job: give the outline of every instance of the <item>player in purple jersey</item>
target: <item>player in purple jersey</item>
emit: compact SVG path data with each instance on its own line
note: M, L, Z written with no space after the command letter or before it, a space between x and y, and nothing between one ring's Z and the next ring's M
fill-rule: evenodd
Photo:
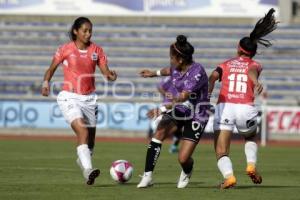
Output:
M163 97L163 101L162 104L164 105L170 103L175 96L176 98L178 93L177 90L173 85L172 78L171 76L167 76L162 79L157 86L157 88L159 92ZM178 130L174 133L173 138L172 145L170 146L169 151L171 153L177 153L179 150L179 145L181 134L181 130ZM158 124L162 117L162 115L161 115L154 120L151 120L151 134L149 134L149 138L151 138L152 137L154 132L156 129Z
M147 151L145 169L143 176L140 182L137 186L139 188L144 188L152 185L152 174L158 159L164 139L178 130L182 130L181 144L178 155L178 160L182 168L182 171L177 184L177 188L186 188L192 173L194 160L191 157L198 143L207 123L209 115L208 114L209 103L208 92L208 77L202 65L193 61L194 47L189 43L184 35L177 36L177 41L170 46L170 59L171 67L167 67L161 70L156 71L144 70L140 73L142 77L171 76L173 86L175 87L178 93L176 97L173 97L171 102L164 105L159 108L152 109L148 113L149 118L154 118L162 114L163 115L162 119L159 123L154 135L150 143Z
M174 87L171 76L167 76L162 80L158 86L158 89L160 93L164 96L163 103L163 104L167 104L171 102L172 100L172 98L177 97L177 95L178 93L176 88ZM172 143L169 149L169 152L172 153L177 153L179 150L179 146L181 134L181 130L177 130L174 134Z
M172 80L170 76L166 76L168 77L164 77L157 85L157 89L163 99L162 101L162 105L163 105L172 101L172 98L176 96L177 92L175 88L174 88L172 84ZM150 119L150 124L148 132L148 138L151 139L156 129L158 124L162 117L162 115L160 115L160 116L154 119Z

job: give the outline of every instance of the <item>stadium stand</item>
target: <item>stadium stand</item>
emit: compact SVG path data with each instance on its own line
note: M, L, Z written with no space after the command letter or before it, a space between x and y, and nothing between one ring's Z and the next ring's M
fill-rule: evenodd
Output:
M200 25L146 24L117 24L95 23L93 31L93 41L101 45L108 54L109 66L118 72L119 78L115 85L103 83L99 77L97 81L97 93L104 96L104 101L119 101L111 96L115 93L129 101L144 102L150 101L148 97L158 95L156 89L157 79L143 79L138 76L138 72L144 68L158 69L169 64L168 54L169 44L173 42L176 35L181 34L187 35L196 48L195 59L204 65L209 73L222 61L235 55L237 42L243 36L249 33L252 25ZM0 99L18 99L43 100L40 94L40 90L43 74L50 63L57 46L68 41L67 31L71 25L64 22L29 22L1 21L0 26ZM274 46L269 49L260 48L259 53L255 58L264 65L264 83L268 90L268 104L300 105L300 27L294 26L281 26L272 35ZM56 72L53 82L62 82L62 69ZM59 84L55 86L55 91L59 91Z

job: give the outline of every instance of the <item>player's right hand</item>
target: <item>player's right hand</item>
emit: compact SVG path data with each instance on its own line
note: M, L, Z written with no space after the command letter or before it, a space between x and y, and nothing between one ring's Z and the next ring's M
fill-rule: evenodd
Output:
M50 88L49 90L49 85L48 81L44 81L42 85L41 94L44 96L48 96L49 94Z
M166 99L168 99L170 102L174 99L174 95L170 92L166 92L164 95Z
M155 73L151 71L146 69L147 70L143 70L139 73L141 77L145 78L150 77L154 77L156 74Z
M111 71L108 72L110 73L106 76L107 78L107 80L111 81L115 81L117 78L117 73L113 70Z
M44 96L48 96L49 94L49 87L43 87L41 91L41 94Z
M149 112L147 114L148 118L153 119L159 116L161 113L159 109L160 108L156 108L149 110Z

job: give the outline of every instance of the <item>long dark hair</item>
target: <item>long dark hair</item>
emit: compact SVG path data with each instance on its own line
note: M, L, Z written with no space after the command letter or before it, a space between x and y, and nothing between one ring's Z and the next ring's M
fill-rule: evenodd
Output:
M70 40L75 41L76 39L76 35L74 34L74 30L75 30L79 31L78 30L82 25L82 24L86 23L90 23L92 25L91 21L88 18L84 17L78 17L74 22L69 32L69 36Z
M269 40L262 38L267 35L276 29L277 27L278 22L276 22L274 15L275 10L272 7L268 12L263 18L259 19L249 37L245 37L241 39L239 43L240 51L241 51L245 54L251 56L249 57L254 57L256 53L258 44L260 44L266 47L270 47L272 44Z
M192 56L194 52L194 47L187 41L187 37L183 35L178 35L176 39L176 42L174 43L170 46L170 50L171 54L178 58L182 58L184 63L189 64L191 64L193 61L193 56Z

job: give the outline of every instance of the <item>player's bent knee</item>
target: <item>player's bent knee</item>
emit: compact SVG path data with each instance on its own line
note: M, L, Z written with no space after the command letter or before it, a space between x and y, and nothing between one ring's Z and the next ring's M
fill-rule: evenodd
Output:
M184 164L188 162L189 158L189 156L182 154L178 154L178 161L180 164Z
M154 138L159 140L162 141L166 138L166 133L165 129L160 129L158 130L157 130L154 136Z
M216 148L216 155L217 159L218 159L224 156L226 156L230 153L224 148Z

